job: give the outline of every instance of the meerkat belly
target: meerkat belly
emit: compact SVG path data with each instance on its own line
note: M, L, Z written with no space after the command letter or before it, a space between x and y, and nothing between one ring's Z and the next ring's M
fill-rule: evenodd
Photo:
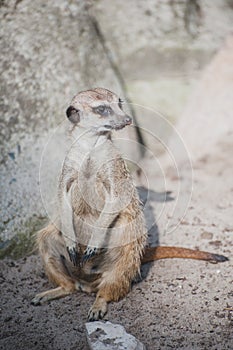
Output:
M93 231L94 225L100 214L103 210L104 206L104 196L99 187L98 194L95 189L94 181L92 177L83 178L80 176L78 181L75 182L72 186L72 193L71 202L73 214L73 221L74 227L78 241L86 245L90 236Z

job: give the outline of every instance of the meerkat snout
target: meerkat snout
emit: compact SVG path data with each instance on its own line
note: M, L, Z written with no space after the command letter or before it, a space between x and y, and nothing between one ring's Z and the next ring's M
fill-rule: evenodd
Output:
M118 130L124 128L126 126L131 124L132 122L132 118L130 116L126 115L126 116L122 118L120 115L119 119L111 120L110 120L109 124L105 125L105 127L109 129Z
M125 120L124 121L126 125L130 125L132 122L132 118L130 116L126 116Z

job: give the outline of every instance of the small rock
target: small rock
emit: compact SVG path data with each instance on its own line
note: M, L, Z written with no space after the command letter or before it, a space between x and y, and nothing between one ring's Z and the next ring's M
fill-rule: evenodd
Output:
M213 233L206 231L205 231L201 233L201 238L204 239L212 239L213 237Z
M91 350L146 350L145 346L138 340L133 336L131 334L127 333L124 327L118 324L113 324L109 321L105 322L99 321L94 322L89 322L85 324L86 329L87 333L87 338L89 346Z
M15 160L15 153L13 152L9 152L8 154L11 159L14 160Z
M201 224L201 219L199 217L195 216L194 218L194 222L193 225L197 225L196 224L198 225Z
M209 244L214 246L218 247L222 246L222 242L220 240L217 240L209 242Z

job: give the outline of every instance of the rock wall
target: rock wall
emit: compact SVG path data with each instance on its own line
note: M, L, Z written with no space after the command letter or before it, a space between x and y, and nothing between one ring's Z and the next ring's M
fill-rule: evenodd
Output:
M204 160L206 156L210 153L216 144L233 135L233 119L232 115L233 103L233 35L229 35L224 44L203 73L203 74L194 91L191 95L187 104L176 126L176 127L184 142L189 152L192 161L202 158ZM170 142L170 147L176 155L177 162L185 161L180 154L177 139L177 135L172 135Z
M193 70L197 69L209 60L210 54L217 50L232 29L233 15L233 4L231 0L179 0L181 1L161 0L156 1L152 0L139 1L131 0L126 1L122 0L115 1L103 0L99 0L95 4L93 12L101 24L102 29L110 46L115 53L117 59L126 76L130 79L142 79L142 77L150 79L153 76L161 74L161 71L168 75L175 71L183 74Z
M232 31L233 15L233 2L229 0L176 0L148 0L142 1L138 0L118 1L98 0L92 8L94 15L98 20L109 47L114 52L116 61L121 68L127 81L130 97L134 104L138 122L143 131L142 132L145 142L152 153L157 156L165 151L162 142L167 146L173 131L173 126L179 119L182 114L189 97L201 75L201 71L205 69L211 61L216 52L221 48L227 35ZM187 134L193 133L191 130L187 130Z

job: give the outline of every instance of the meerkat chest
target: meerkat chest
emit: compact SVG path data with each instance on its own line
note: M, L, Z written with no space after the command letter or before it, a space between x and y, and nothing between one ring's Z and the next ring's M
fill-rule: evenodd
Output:
M109 189L111 180L108 173L107 169L106 169L108 162L101 162L97 159L93 157L88 157L83 163L81 168L79 172L79 177L78 184L80 191L81 189L82 197L83 198L94 206L96 202L98 205L98 210L101 210L103 208L105 199L106 193Z

